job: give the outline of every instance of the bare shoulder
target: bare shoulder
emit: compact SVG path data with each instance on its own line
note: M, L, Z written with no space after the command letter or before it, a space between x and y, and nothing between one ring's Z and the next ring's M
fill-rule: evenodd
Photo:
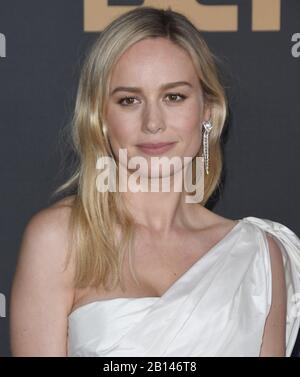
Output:
M21 244L20 257L36 258L44 262L61 262L63 257L66 255L67 248L66 247L70 236L69 229L69 221L71 210L72 197L67 197L46 208L42 209L31 217L24 230Z
M284 264L280 247L273 237L266 232L266 236L268 244L268 249L270 257L272 276L272 301L270 310L266 322L260 356L285 356L286 338L285 340L286 324L286 309L287 303L285 275Z
M238 222L239 221L228 218L224 217L209 210L204 207L200 206L198 213L198 218L199 216L198 222L204 226L202 227L209 229L213 229L214 231L222 233L223 232L227 233L226 232L235 226Z
M66 324L67 316L73 304L74 292L73 286L74 266L71 255L70 263L66 263L69 253L69 243L70 237L69 226L72 198L68 197L47 208L42 209L31 218L27 224L23 233L20 248L17 266L13 282L11 296L11 337L12 351L14 355L65 355Z

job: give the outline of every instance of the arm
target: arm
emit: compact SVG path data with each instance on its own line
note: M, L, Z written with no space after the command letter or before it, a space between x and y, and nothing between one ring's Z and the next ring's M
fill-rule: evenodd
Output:
M65 207L55 205L41 211L32 217L24 232L21 244L19 259L12 287L10 309L10 330L11 350L13 356L67 356L67 317L72 307L74 295L72 284L73 274L72 259L66 270L64 271L67 248L68 231L67 227L69 210Z
M269 314L266 321L263 338L260 356L266 357L275 356L280 357L285 356L286 342L285 336L286 328L286 289L284 269L281 251L279 246L271 236L267 235L272 273L272 302Z

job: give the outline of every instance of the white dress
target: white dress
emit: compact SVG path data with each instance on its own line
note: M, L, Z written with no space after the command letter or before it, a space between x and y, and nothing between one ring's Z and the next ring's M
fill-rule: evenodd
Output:
M272 279L267 239L265 231L270 233L280 246L284 261L287 291L286 346L286 356L291 356L300 324L300 239L292 230L280 223L255 217L245 217L239 221L226 236L199 259L180 277L172 285L162 297L128 298L119 298L100 300L86 304L74 310L68 317L68 356L122 356L184 357L195 356L259 356L265 322L270 309L272 293Z

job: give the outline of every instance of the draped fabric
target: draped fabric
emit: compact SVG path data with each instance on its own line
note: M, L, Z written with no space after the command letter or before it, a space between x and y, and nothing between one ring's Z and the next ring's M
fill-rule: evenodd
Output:
M300 240L294 232L285 225L271 220L254 217L245 217L239 221L224 238L215 245L172 284L162 297L120 298L101 300L86 304L74 310L68 317L68 356L173 356L177 357L200 356L259 356L266 319L270 309L272 296L272 280L270 259L266 231L276 240L282 252L285 271L287 295L286 339L286 357L291 355L300 324L300 310L297 298L300 302Z

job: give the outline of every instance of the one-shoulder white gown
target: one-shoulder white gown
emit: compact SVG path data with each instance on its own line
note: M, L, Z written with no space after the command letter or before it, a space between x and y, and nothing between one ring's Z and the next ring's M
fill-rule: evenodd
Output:
M291 356L300 324L300 239L290 228L278 222L254 217L245 217L239 221L226 236L197 261L180 277L172 285L162 297L128 298L120 298L101 300L86 304L74 310L68 317L68 356L152 356L156 357L173 356L177 357L202 356L259 356L265 322L270 309L272 293L272 279L266 232L270 233L280 246L282 252L285 268L287 297L286 338L286 356Z

